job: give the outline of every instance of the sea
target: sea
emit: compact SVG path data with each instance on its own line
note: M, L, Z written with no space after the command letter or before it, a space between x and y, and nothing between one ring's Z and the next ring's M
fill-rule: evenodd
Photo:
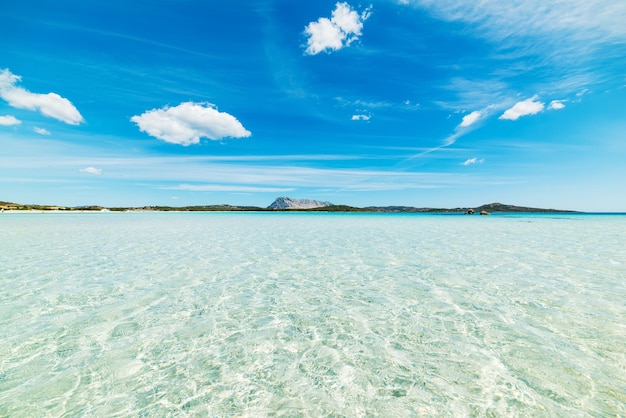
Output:
M34 213L0 213L0 417L626 417L626 215L596 214L493 214L489 216L450 214L136 212Z

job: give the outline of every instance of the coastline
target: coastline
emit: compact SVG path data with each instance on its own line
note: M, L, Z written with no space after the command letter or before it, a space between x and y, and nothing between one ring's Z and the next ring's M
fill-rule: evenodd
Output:
M439 208L402 206L379 206L357 207L345 205L334 205L306 208L279 208L248 206L236 206L227 204L177 207L165 206L119 207L106 207L94 205L88 206L69 207L52 205L42 205L20 204L5 202L0 202L0 213L11 213L15 212L22 213L28 212L41 213L70 213L77 212L81 213L108 212L271 212L288 212L292 213L303 212L357 213L434 213L465 214L518 213L586 213L570 210L535 208L497 203L486 204L476 207Z
M178 210L174 209L165 211L161 210L145 210L141 209L120 211L108 210L50 210L30 209L28 210L8 210L0 211L0 216L5 215L9 217L20 215L49 215L53 216L60 215L92 215L105 214L110 215L135 214L211 214L272 215L321 215L364 216L420 216L465 217L488 218L490 216L470 215L461 211L434 211L412 212L368 211L338 211L292 210L239 210L235 211L229 210ZM510 211L506 212L493 212L488 214L498 218L506 217L511 218L529 216L556 217L560 216L573 217L610 216L626 216L626 212L593 212L571 211L517 211L519 212Z

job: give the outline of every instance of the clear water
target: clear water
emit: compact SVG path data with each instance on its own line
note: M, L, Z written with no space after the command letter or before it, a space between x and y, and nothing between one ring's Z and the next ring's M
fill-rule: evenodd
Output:
M558 215L505 216L213 213L164 213L4 214L0 216L0 416L212 416L305 416L390 417L413 416L626 416L626 216Z

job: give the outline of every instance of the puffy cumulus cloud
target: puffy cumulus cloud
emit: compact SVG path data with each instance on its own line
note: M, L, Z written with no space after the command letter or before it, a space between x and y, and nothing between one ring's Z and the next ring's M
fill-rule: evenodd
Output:
M560 110L564 108L565 106L565 105L562 100L554 100L552 101L551 101L547 108L550 110Z
M13 116L11 115L6 115L4 116L0 116L0 126L9 126L18 125L22 123L22 122Z
M166 142L187 146L199 143L202 137L212 140L218 140L226 137L241 138L250 136L251 132L245 129L241 123L233 116L227 113L218 111L215 105L207 103L184 102L177 106L149 110L138 116L132 116L131 121L136 123L141 131Z
M467 127L472 125L478 121L482 116L482 112L480 111L473 111L463 117L462 121L459 126L462 127Z
M100 169L92 167L87 167L79 170L80 172L85 173L96 175L101 175L102 173L102 169Z
M33 129L34 132L39 134L42 135L51 135L51 132L43 128L35 127Z
M366 114L354 114L356 115L352 115L351 120L356 121L369 121L371 118L371 116Z
M544 103L537 100L537 96L518 102L512 107L506 110L498 119L511 120L516 120L523 116L532 115L536 114L540 112L544 109Z
M467 166L476 164L480 164L484 163L485 159L471 158L462 163L462 165Z
M6 101L12 107L41 112L45 116L50 117L61 121L71 125L77 125L84 121L82 116L74 105L67 99L55 93L40 94L31 92L15 85L21 81L21 77L13 74L7 69L0 71L0 97Z
M331 19L323 17L314 22L310 22L305 29L305 33L308 37L306 53L310 55L315 55L323 51L330 50L338 50L348 46L360 37L363 26L363 22L371 15L371 6L360 14L352 9L348 3L336 3L336 7L332 14Z

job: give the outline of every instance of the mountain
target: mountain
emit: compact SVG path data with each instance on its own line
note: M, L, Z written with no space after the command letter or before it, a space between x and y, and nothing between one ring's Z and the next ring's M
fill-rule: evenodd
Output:
M488 212L486 213L497 212L523 212L542 213L561 212L565 213L575 211L525 207L498 203L490 203L478 207L470 208L421 208L406 206L367 207L363 209L372 212L389 212L410 213L419 212L442 213L468 213L470 210L473 213Z
M333 206L333 204L327 201L320 201L308 199L294 199L287 197L278 197L267 209L309 209L320 208L329 206Z
M490 212L571 212L573 211L550 209L546 209L526 207L520 206L510 205L499 203L493 203L484 205L473 209L477 212L483 211Z
M235 206L226 204L176 207L164 206L122 207L115 207L107 208L95 205L74 207L56 206L32 204L22 204L0 201L0 211L30 210L47 211L100 211L104 210L117 211L239 211L248 211L255 212L277 210L291 210L337 212L372 212L395 213L475 213L486 212L490 213L499 212L533 212L537 213L574 212L570 210L544 209L519 206L497 203L492 203L472 208L437 208L402 206L371 206L362 208L343 205L335 205L327 201L320 201L308 199L294 199L286 197L279 197L267 208L252 206Z

